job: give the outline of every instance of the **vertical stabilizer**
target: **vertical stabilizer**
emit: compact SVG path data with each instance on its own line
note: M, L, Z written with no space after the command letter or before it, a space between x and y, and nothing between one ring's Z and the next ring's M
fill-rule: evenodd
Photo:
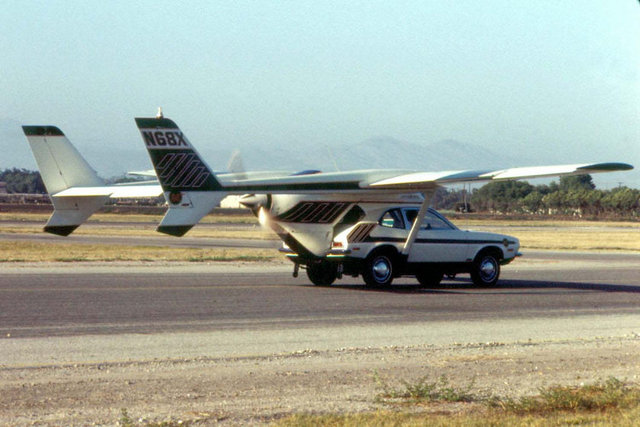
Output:
M103 181L80 154L60 129L54 126L23 126L23 130L28 141L48 193L54 207L54 212L43 229L47 232L64 236L68 235L105 203L109 196L56 197L57 193L72 187L91 187L104 185Z
M162 117L155 118L135 118L136 123L139 129L167 201L169 208L157 230L164 233L176 236L182 236L204 216L217 206L226 195L222 186L208 166L178 127L172 120Z

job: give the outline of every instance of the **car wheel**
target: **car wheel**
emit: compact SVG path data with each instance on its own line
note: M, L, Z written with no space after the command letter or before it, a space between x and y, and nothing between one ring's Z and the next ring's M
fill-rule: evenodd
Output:
M367 286L376 288L387 287L391 285L394 275L394 256L391 255L389 251L384 251L371 254L367 257L362 275Z
M471 276L473 283L477 286L487 287L494 286L498 281L500 274L500 265L498 257L493 253L483 253L478 256L474 262L471 272Z
M307 265L306 269L308 277L313 284L317 286L328 286L335 282L338 274L338 268L337 264L324 261Z
M416 274L416 278L420 285L420 287L424 288L435 287L439 285L444 275L441 271L427 269L421 271Z

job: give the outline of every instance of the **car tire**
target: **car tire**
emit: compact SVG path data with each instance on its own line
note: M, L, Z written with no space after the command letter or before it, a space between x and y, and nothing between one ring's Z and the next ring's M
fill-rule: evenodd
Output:
M371 254L366 258L362 275L366 285L373 288L383 288L391 286L394 277L395 257L390 251L378 251Z
M500 266L499 257L493 252L483 252L477 256L473 263L471 271L471 278L474 284L474 285L482 287L490 287L495 286L498 281L500 274Z
M428 288L437 287L440 283L444 276L443 272L435 270L428 269L422 270L418 272L415 276L418 281L421 288Z
M338 274L338 268L337 264L324 261L307 265L306 269L308 278L314 285L319 286L329 286L334 283L337 278Z

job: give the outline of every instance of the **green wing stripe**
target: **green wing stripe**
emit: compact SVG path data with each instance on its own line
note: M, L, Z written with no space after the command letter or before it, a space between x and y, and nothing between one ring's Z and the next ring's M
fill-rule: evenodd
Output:
M32 126L26 125L28 126L22 126L24 134L27 136L64 136L64 134L58 127L54 126Z
M601 164L596 164L580 167L579 166L578 170L607 171L621 171L632 170L633 166L629 164L621 163L599 163Z

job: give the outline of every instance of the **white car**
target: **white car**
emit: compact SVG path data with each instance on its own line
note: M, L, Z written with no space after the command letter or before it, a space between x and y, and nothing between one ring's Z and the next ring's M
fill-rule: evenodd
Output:
M462 273L469 273L474 284L478 286L494 286L500 277L500 266L510 263L518 255L519 241L515 237L493 233L461 230L432 208L428 209L421 227L408 252L404 250L411 227L419 211L419 206L395 206L371 204L353 207L349 213L336 225L331 249L325 257L314 259L305 259L287 248L283 250L292 261L306 268L309 279L316 285L329 285L344 275L361 276L369 287L388 287L396 276L415 276L420 285L426 287L438 285L445 274L451 276Z

